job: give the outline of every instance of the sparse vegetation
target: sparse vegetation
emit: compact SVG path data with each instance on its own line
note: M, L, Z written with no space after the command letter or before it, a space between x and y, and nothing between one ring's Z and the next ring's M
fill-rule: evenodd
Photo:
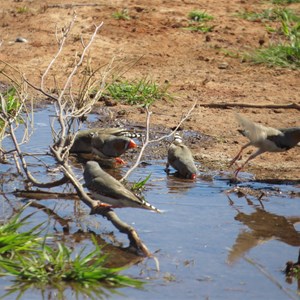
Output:
M270 47L259 49L252 54L250 58L253 62L258 63L262 63L266 64L270 66L276 66L292 68L300 68L300 22L294 23L289 19L289 15L283 13L281 16L281 23L280 34L284 35L285 40L274 43L269 46Z
M19 283L30 282L34 282L46 284L58 284L62 281L67 282L77 282L87 287L90 284L104 282L110 286L126 286L141 287L143 282L118 274L123 268L107 268L103 266L107 258L101 251L95 240L93 241L95 249L86 255L82 254L86 251L85 247L75 256L73 251L63 244L58 242L55 247L46 245L46 242L49 237L40 237L42 224L36 226L32 229L23 232L19 232L21 228L28 224L25 222L30 218L32 214L20 219L21 214L24 210L23 208L19 213L9 220L4 225L0 226L0 275L5 276L13 276Z
M192 25L184 28L185 30L194 31L199 32L197 31L204 32L204 33L211 32L213 30L214 26L209 26L205 24L194 24L196 25Z
M240 57L240 53L235 51L231 51L227 49L220 49L220 52L224 54L225 56L234 58L238 58Z
M4 128L4 121L5 119L4 114L8 114L12 118L17 112L20 107L20 102L16 96L16 92L15 88L9 88L6 92L2 93L0 93L0 100L1 98L0 105L0 130L1 132ZM1 133L0 135L0 141L1 139Z
M257 20L264 21L272 21L272 22L276 21L280 21L283 14L284 14L292 21L299 21L300 17L293 12L292 10L285 8L269 8L271 9L266 9L261 12L247 11L237 13L237 16L250 21L259 21Z
M294 3L300 3L300 0L272 0L272 3L275 4L284 5Z
M113 18L117 19L118 20L128 20L132 19L130 17L127 9L122 9L124 10L118 11L112 14Z
M8 129L10 125L10 122L14 122L16 129L20 124L24 124L24 117L20 114L24 111L24 107L22 104L18 93L14 87L10 87L6 91L0 92L0 163L5 161L4 149L2 147L2 142L8 135ZM26 132L24 136L25 138Z
M188 14L188 18L193 21L198 22L205 22L211 20L213 20L213 16L212 16L207 13L203 11L202 11L194 10L196 11L192 11Z
M186 30L194 31L198 32L198 31L206 33L206 32L210 32L215 27L210 25L209 24L208 26L207 21L213 20L213 16L212 16L207 13L203 11L202 11L194 10L196 11L191 11L188 15L189 20L190 18L189 26L183 28Z
M144 179L142 179L136 182L134 182L131 188L132 191L142 191L145 187L146 183L147 183L151 176L151 174L150 174Z
M26 6L21 6L23 7L19 7L16 9L17 13L21 14L26 13L29 11L28 7Z
M4 255L10 258L18 252L23 251L34 251L41 242L41 238L38 236L41 232L40 227L41 229L42 224L38 225L31 229L24 232L19 232L20 228L27 224L27 220L31 217L31 214L21 219L21 214L23 210L22 210L17 214L11 218L4 224L0 225L0 257Z
M146 79L142 79L138 80L130 81L123 80L125 81L117 81L111 84L107 85L105 95L121 102L132 105L150 106L154 102L159 99L171 98L167 91L169 86L167 85L161 86L156 83Z
M142 281L132 279L126 276L117 274L123 269L119 268L107 268L103 266L106 258L101 252L100 248L95 244L95 250L86 255L83 255L84 249L72 259L73 251L61 243L57 243L57 250L45 245L38 255L31 252L24 255L16 254L14 259L0 258L0 268L4 271L0 274L14 276L19 282L37 282L47 284L56 284L62 281L68 282L72 281L81 283L87 287L91 284L95 283L104 282L111 286L124 286L141 287Z

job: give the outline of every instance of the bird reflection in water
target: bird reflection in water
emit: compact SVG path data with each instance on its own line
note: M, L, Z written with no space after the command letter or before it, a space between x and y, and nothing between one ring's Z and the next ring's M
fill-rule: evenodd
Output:
M255 207L250 199L246 197L248 204L252 206L255 210L251 213L247 214L234 207L238 212L235 219L249 228L241 231L238 235L235 242L230 251L228 257L228 262L233 263L244 255L253 248L270 240L278 240L292 246L300 246L300 233L295 229L294 225L300 222L300 217L286 217L271 213L265 210L264 207ZM232 200L229 198L232 204Z
M181 193L188 192L191 188L195 187L196 182L189 179L184 179L179 177L173 176L168 176L167 180L167 184L168 192L171 193Z

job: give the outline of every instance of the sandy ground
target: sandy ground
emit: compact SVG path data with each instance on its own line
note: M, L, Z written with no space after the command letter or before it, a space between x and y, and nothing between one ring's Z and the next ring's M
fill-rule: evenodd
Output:
M277 104L299 103L300 81L300 71L253 65L242 61L240 54L269 43L272 37L266 32L265 23L248 21L234 16L239 11L258 11L271 6L268 2L235 0L187 1L172 0L158 1L126 1L76 0L70 1L2 0L0 10L0 39L2 43L0 49L0 59L21 70L31 82L38 84L41 76L57 50L55 30L67 25L71 21L74 9L78 17L64 49L62 57L54 67L54 71L61 75L70 69L70 63L82 50L80 43L80 35L86 41L93 32L95 24L104 24L93 44L90 53L93 65L97 67L109 63L114 56L120 66L131 66L123 76L127 79L138 79L146 77L161 84L168 82L170 92L174 97L173 101L159 100L151 107L153 124L172 128L178 123L184 113L188 111L196 100L198 104L187 121L183 124L182 129L191 130L211 139L195 140L189 144L197 160L205 167L229 172L228 163L238 150L247 140L237 132L238 125L234 116L235 111L263 124L275 127L287 127L300 126L299 111L292 109L234 108L227 109L203 107L202 104L213 103ZM300 147L284 153L264 154L252 161L246 169L260 179L300 180ZM194 9L206 11L215 18L209 23L214 26L213 31L208 33L193 32L183 29L188 23L188 13ZM136 108L119 104L109 108L115 117L121 116L131 122L145 123L145 115ZM131 20L115 20L111 14L126 8ZM49 79L44 83L49 89L53 88L53 81ZM25 38L28 42L24 43L15 42L17 37ZM105 103L101 102L95 110L100 112ZM253 149L245 152L244 160ZM299 11L299 4L291 7ZM6 80L0 73L0 81Z

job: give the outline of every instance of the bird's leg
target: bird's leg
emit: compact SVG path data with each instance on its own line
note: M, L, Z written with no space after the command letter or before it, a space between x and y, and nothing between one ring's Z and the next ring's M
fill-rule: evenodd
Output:
M261 154L265 152L265 150L259 149L257 151L251 154L248 158L241 166L236 169L234 173L234 177L237 178L238 173L241 171L248 162L256 157Z
M120 157L116 157L115 159L116 163L121 164L126 164L126 162L122 159Z
M113 206L109 204L98 201L98 206L96 207L101 208L112 208Z
M244 149L251 145L251 142L248 143L242 146L240 150L236 156L231 160L229 167L230 167L239 159L240 159L242 153Z
M104 203L100 201L97 201L97 206L96 206L92 208L90 213L91 215L100 213L101 215L104 212L110 211L112 208L112 206L108 204Z
M166 166L167 167L163 170L169 175L170 171L169 167L169 163L167 161Z

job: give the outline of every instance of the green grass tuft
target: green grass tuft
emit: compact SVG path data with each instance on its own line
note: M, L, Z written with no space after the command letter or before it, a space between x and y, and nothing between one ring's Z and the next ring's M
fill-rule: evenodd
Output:
M170 99L172 98L167 92L169 85L160 86L156 83L150 80L142 79L141 80L137 80L129 82L130 81L117 81L107 86L106 89L105 95L114 99L121 102L132 105L140 105L144 107L153 104L156 100L168 98Z
M20 228L27 224L27 219L31 218L31 214L23 218L19 218L24 209L23 208L20 212L10 219L7 223L0 226L0 255L5 255L10 257L21 251L35 251L40 244L42 243L43 239L39 237L42 230L39 230L43 224L38 225L31 229L27 231L23 232L19 232Z
M191 11L188 15L189 20L190 18L189 26L183 28L183 29L195 32L203 32L205 33L210 32L213 30L214 26L207 25L207 22L211 20L213 20L213 16L210 15L203 11L202 11L194 10L196 11Z
M32 229L25 232L19 232L26 222L32 215L31 214L21 219L20 216L27 206L25 206L21 211L0 227L0 276L10 276L14 277L14 281L23 284L37 283L39 287L41 284L55 286L59 286L61 282L70 283L68 282L78 283L87 287L92 284L104 283L108 287L112 286L117 287L127 286L140 288L145 282L118 274L126 268L108 268L103 265L106 263L106 255L103 254L95 239L93 241L95 249L86 254L85 246L77 255L69 248L63 244L58 242L54 245L49 246L46 243L49 237L40 237L42 230L40 230L42 224L36 226Z
M6 92L0 93L0 143L4 135L7 125L7 118L16 118L16 122L22 123L22 119L17 117L19 113L19 111L21 104L16 92L16 88L9 88Z
M211 32L215 26L209 26L205 24L194 24L196 25L191 25L187 27L183 28L183 29L191 31L207 33L207 32Z
M300 3L300 0L272 0L272 3L275 4L283 5L295 3Z
M300 21L294 24L289 18L288 14L283 13L281 16L281 27L280 31L283 36L284 34L284 40L276 44L273 44L266 48L259 49L250 55L250 60L255 63L261 63L266 64L269 66L277 66L295 69L300 69Z
M145 179L141 179L138 181L133 183L132 187L131 188L132 191L140 191L144 189L146 184L150 178L151 176L151 174L149 174Z
M203 11L194 10L196 11L192 11L188 14L188 18L193 21L198 22L205 22L211 20L213 20L213 16L210 15Z
M27 13L29 10L27 6L21 6L23 7L18 7L16 10L16 12L20 14Z
M33 282L47 284L55 284L62 281L67 282L79 282L87 287L91 284L103 282L111 286L121 286L142 287L143 281L132 279L126 276L117 274L124 269L120 268L107 268L103 266L107 256L102 254L101 250L98 245L94 241L95 249L86 255L82 255L86 248L82 249L78 255L73 258L73 252L66 246L57 242L57 249L44 245L42 251L36 253L32 252L25 255L17 253L13 259L9 259L2 257L0 259L0 268L2 271L0 275L14 276L17 281L22 282Z
M261 11L260 13L251 11L246 11L237 13L236 15L244 19L251 21L269 21L273 22L281 20L283 15L287 16L289 20L294 21L299 21L300 17L291 10L290 10L286 8L272 8Z
M127 9L123 9L122 11L118 11L112 14L113 18L119 20L128 20L132 19L130 17Z
M280 44L282 45L274 45L267 48L262 49L258 49L251 57L252 61L259 64L265 64L269 66L278 66L286 68L300 68L300 47L292 47L289 45Z

